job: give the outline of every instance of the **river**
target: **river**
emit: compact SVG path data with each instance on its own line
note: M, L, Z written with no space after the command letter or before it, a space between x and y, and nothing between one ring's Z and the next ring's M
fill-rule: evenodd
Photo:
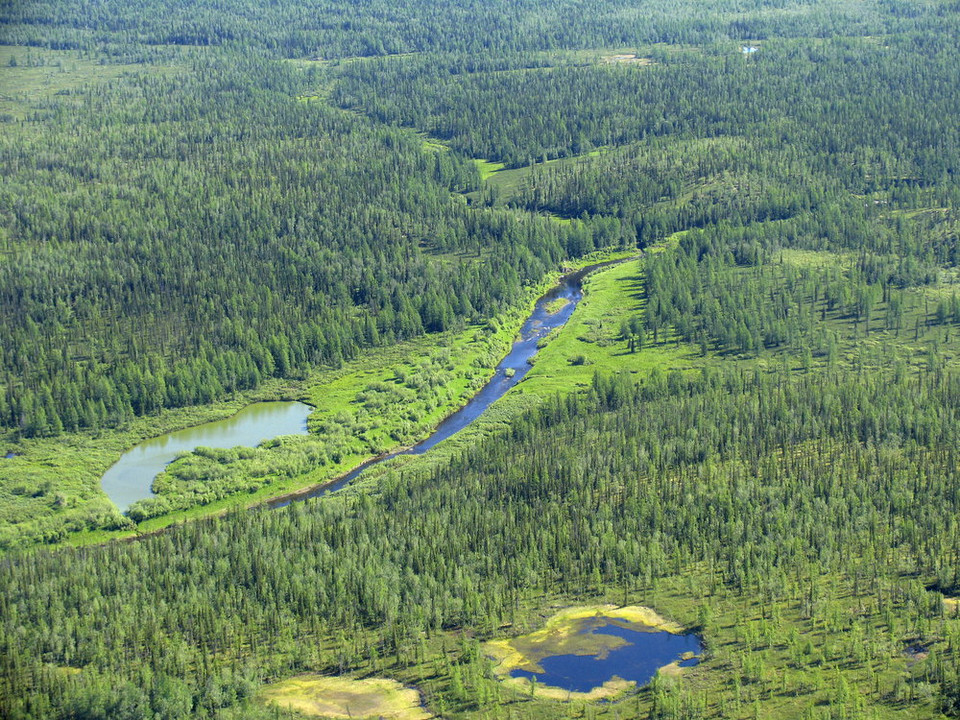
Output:
M430 436L411 447L369 460L338 479L301 491L276 498L266 503L271 508L284 507L292 502L317 497L344 487L370 468L400 455L417 455L425 453L439 443L461 431L479 417L498 399L523 379L531 366L531 361L538 351L538 343L553 330L566 324L582 297L582 282L584 277L592 271L619 261L612 261L587 267L562 277L558 285L552 288L537 301L533 311L521 328L519 340L515 341L509 353L498 365L491 380L461 408L442 421Z
M199 447L230 448L240 446L252 447L268 439L289 434L306 434L306 420L313 408L299 402L266 402L251 404L230 418L170 433L142 442L126 453L102 477L102 487L111 500L124 512L135 502L153 495L151 487L155 478L174 459ZM441 422L430 436L411 447L370 460L336 480L267 501L270 508L284 507L294 501L316 497L343 487L371 467L403 454L420 455L457 433L478 418L498 399L523 379L531 366L530 362L538 350L538 343L553 330L562 326L568 321L582 297L582 279L591 272L611 262L591 266L566 275L536 302L534 310L522 326L519 338L497 367L493 376L464 406Z

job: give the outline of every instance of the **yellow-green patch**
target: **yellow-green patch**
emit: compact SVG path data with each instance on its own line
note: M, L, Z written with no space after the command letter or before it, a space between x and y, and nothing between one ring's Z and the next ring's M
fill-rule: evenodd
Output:
M566 297L560 297L546 304L546 309L549 314L554 314L558 312L568 305L569 301Z
M261 690L258 697L262 702L293 710L306 715L331 718L388 718L396 720L426 720L434 716L422 707L419 693L414 689L405 687L395 680L380 678L358 680L341 677L331 677L316 675L304 675L268 685Z
M520 690L529 687L529 681L523 678L510 678L510 673L517 669L532 672L542 672L539 662L545 658L557 655L594 655L601 659L609 652L627 644L624 639L611 635L582 632L586 623L598 617L628 627L632 623L673 633L683 632L681 626L662 617L652 609L641 606L617 607L613 605L592 605L567 608L550 617L541 629L515 638L491 641L484 645L485 652L496 661L495 672L505 683ZM635 686L635 682L614 678L585 694L548 686L538 686L537 694L558 699L593 700L613 697ZM678 666L670 672L680 672Z
M479 172L482 180L486 180L493 174L502 170L506 167L504 163L500 162L495 162L483 159L475 158L474 161Z

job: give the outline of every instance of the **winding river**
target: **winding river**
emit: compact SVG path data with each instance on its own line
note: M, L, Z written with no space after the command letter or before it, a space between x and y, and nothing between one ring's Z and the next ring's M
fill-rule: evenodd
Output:
M254 403L227 419L170 433L142 442L126 453L102 477L102 487L111 500L124 512L136 501L151 496L153 480L178 456L202 446L219 448L250 447L280 435L305 434L307 430L306 420L312 409L303 403L293 402ZM497 367L491 380L463 407L440 423L431 435L412 447L372 459L336 480L302 491L281 496L266 502L270 508L284 507L294 501L316 497L343 487L371 467L402 454L419 455L457 433L478 418L498 399L521 380L531 367L530 361L537 353L539 340L568 321L582 297L582 280L589 273L618 260L587 267L562 277L559 283L538 300L532 313L521 328L520 337Z
M282 496L266 502L270 508L284 507L292 502L317 497L344 487L370 468L400 455L417 455L425 453L439 443L461 431L479 417L498 399L523 379L531 366L530 360L537 354L539 342L553 330L567 324L582 296L582 280L592 271L620 261L610 261L587 267L562 277L558 285L552 288L537 301L533 311L521 328L520 337L513 345L510 352L498 365L490 381L460 409L441 422L430 436L409 448L373 458L336 480L302 491Z

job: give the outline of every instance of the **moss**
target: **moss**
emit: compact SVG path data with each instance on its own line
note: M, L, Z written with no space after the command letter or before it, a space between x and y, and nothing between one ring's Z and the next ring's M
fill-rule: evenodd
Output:
M362 718L371 717L401 720L425 720L434 716L422 707L419 693L414 689L405 687L395 680L383 678L374 678L359 680L341 677L329 677L317 675L304 675L265 686L257 696L262 702L290 709L306 715L331 718Z
M638 624L649 628L677 634L683 632L683 626L664 618L650 608L639 606L619 607L607 604L566 608L551 616L540 629L526 635L487 642L484 651L496 661L495 672L505 684L521 691L530 686L526 678L511 678L509 674L516 670L539 673L544 671L538 664L543 658L559 655L576 655L604 657L611 651L628 643L622 638L608 634L583 632L591 620L599 618L610 620L624 627ZM614 697L635 686L636 682L614 678L586 693L573 692L560 688L538 685L536 694L555 699L588 701Z

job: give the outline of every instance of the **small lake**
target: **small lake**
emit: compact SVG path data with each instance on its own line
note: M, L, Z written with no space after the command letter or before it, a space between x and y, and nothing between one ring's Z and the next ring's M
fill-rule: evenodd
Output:
M516 669L510 672L510 677L535 678L537 683L575 692L586 693L616 677L644 686L652 680L658 669L677 661L681 667L696 665L699 658L680 659L686 654L700 655L703 651L702 643L696 634L676 634L634 622L604 618L592 618L583 622L576 635L599 635L612 636L609 641L600 643L590 642L590 646L607 645L599 654L561 654L541 658L536 662L543 671L539 673Z
M102 477L102 488L114 503L124 512L135 502L153 495L151 488L154 479L174 459L199 447L228 448L241 446L254 447L266 440L280 436L307 433L307 417L312 411L311 406L298 402L263 402L251 404L229 418L166 434L143 442L127 452Z

